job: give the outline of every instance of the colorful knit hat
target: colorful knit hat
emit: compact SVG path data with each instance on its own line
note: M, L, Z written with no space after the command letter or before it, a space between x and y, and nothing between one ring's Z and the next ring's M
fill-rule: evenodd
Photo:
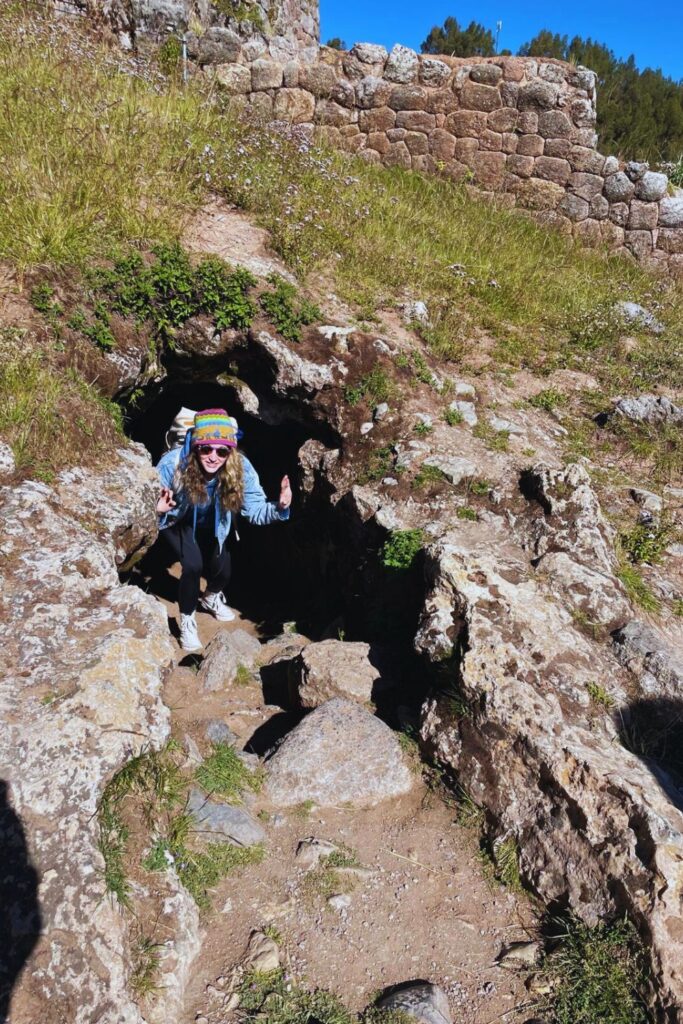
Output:
M237 422L222 409L208 409L196 413L194 419L194 427L192 431L191 444L193 448L202 445L209 445L213 447L236 447L239 433Z

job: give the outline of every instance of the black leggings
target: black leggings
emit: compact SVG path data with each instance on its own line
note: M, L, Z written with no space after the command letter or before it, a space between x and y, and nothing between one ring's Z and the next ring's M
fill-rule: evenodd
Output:
M168 544L182 567L178 597L179 609L182 614L193 614L199 601L201 576L204 575L207 581L207 591L214 593L222 591L228 584L231 573L231 558L226 542L220 552L215 536L210 531L198 529L193 538L192 522L187 522L163 529L160 534Z

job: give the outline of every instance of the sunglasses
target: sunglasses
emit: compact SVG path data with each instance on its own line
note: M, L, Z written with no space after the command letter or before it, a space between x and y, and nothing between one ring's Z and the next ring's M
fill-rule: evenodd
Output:
M215 447L211 445L198 445L196 449L200 456L206 456L214 452L221 458L227 458L230 452L230 449L226 447Z

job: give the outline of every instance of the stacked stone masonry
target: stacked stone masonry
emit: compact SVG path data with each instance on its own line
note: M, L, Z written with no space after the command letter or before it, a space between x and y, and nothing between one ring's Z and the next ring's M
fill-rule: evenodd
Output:
M635 162L625 164L597 152L595 73L559 61L509 57L461 59L425 56L397 44L389 54L383 46L360 43L346 53L321 47L318 62L287 61L282 64L261 56L251 62L243 51L235 61L215 63L206 70L234 95L237 106L262 119L281 119L308 127L331 144L373 163L439 174L459 183L465 182L509 205L530 211L535 218L590 245L602 245L666 270L683 275L683 191L673 189L666 176Z

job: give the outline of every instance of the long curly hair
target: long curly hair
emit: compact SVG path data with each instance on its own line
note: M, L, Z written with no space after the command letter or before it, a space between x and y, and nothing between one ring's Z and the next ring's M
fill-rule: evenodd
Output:
M225 512L237 513L242 506L244 486L242 458L237 448L233 448L222 467L217 471L218 485L218 498L221 510ZM179 489L182 489L192 505L199 505L207 503L209 499L199 459L195 451L192 451L184 467L179 467Z

